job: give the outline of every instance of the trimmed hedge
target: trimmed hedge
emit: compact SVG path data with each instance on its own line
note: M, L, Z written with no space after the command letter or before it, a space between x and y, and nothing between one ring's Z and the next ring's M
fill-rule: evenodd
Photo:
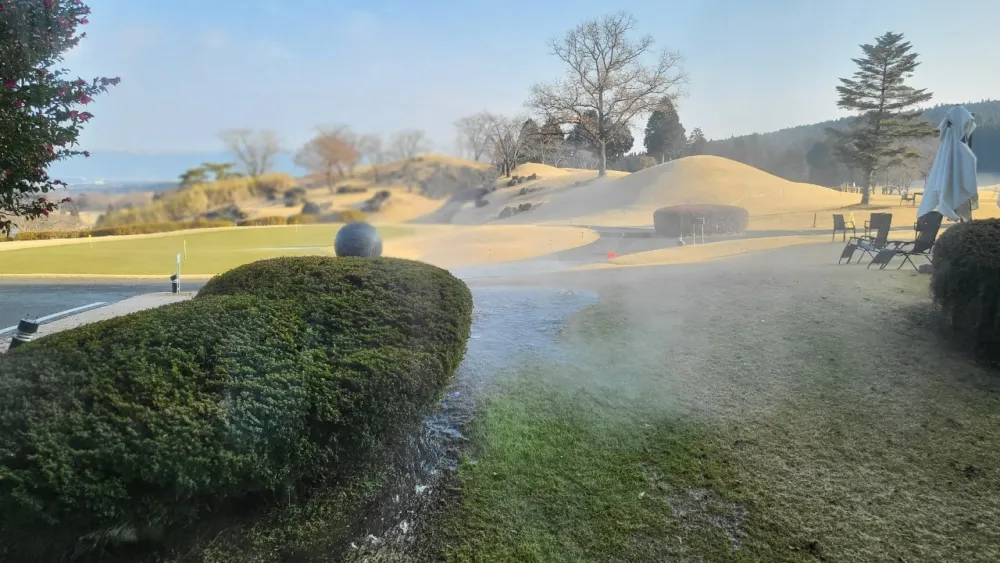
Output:
M933 249L931 288L934 301L942 308L952 327L960 332L991 360L1000 360L1000 219L986 219L953 225L941 234L935 244Z
M692 234L696 227L701 235L701 219L705 219L704 231L705 235L718 234L731 234L745 231L749 224L749 212L743 208L735 206L711 204L699 204L695 205L681 205L661 208L654 212L654 230L662 236L674 237Z
M237 223L237 226L262 226L285 225L287 224L287 218L283 216L266 216L262 217L257 217L243 220Z
M75 230L31 231L20 232L11 240L38 240L80 238L90 236L97 237L119 235L152 234L199 228L231 227L237 225L233 221L221 220L196 219L191 221L178 221L174 222L126 224L88 229Z
M207 514L220 514L263 495L304 493L320 482L334 483L368 453L411 426L433 404L461 361L471 326L472 298L464 283L435 266L405 260L297 257L266 260L242 266L210 280L193 300L88 325L41 338L0 357L0 536L7 560L46 560L99 543L162 539Z
M299 214L288 217L287 224L291 225L300 224L316 224L345 223L365 221L367 217L361 210L350 209L331 212L327 214Z

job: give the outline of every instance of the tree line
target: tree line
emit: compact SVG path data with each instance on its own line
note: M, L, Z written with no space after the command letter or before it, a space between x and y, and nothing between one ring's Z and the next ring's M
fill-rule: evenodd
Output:
M707 143L705 152L743 162L792 181L805 182L832 187L859 181L858 174L836 159L833 145L826 132L830 128L847 129L853 121L849 118L796 127L763 134L755 134L712 140ZM975 115L977 128L973 136L973 150L977 155L980 172L1000 173L1000 100L984 100L962 104ZM918 156L912 160L882 169L875 179L882 185L904 188L910 187L917 181L926 179L938 146L938 140L935 135L911 141L911 145ZM936 128L952 104L933 106L923 111L922 118Z

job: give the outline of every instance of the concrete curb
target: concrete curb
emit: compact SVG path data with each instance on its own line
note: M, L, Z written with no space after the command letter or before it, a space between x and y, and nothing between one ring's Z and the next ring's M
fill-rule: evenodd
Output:
M194 297L197 292L181 292L177 294L166 292L155 292L136 296L104 306L59 319L40 325L36 338L87 324L162 306L185 301ZM7 352L13 334L0 335L0 353Z

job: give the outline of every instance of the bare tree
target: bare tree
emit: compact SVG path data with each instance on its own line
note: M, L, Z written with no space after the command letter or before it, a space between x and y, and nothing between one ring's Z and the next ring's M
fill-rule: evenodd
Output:
M527 140L524 134L524 124L527 119L524 115L509 117L494 115L489 115L488 141L494 166L504 177L509 177L517 165L518 161L524 150Z
M320 129L316 136L306 143L295 156L296 164L325 177L328 185L332 186L336 178L344 176L346 171L352 171L359 159L359 153L353 146L350 133L343 129Z
M419 153L429 151L428 142L425 131L412 129L398 132L393 135L390 144L391 146L390 151L394 157L400 160L407 160Z
M473 160L479 161L481 157L485 156L489 145L489 131L491 115L487 112L483 111L460 119L455 123L459 146L464 154L471 154Z
M274 164L275 157L282 150L278 134L271 130L254 131L249 129L231 129L220 132L220 137L227 148L244 167L248 176L255 179L269 171Z
M371 168L374 182L379 182L379 170L384 161L386 156L381 136L374 134L363 134L358 137L357 148L361 158L369 164Z
M567 75L557 83L533 85L529 106L540 113L563 124L579 124L587 129L587 134L600 143L599 175L604 176L607 168L606 145L615 132L628 127L632 119L657 107L664 97L679 96L678 88L688 80L680 67L681 56L676 52L662 51L654 64L648 65L643 62L653 45L653 37L648 35L637 39L630 37L636 25L635 19L627 12L617 12L598 19L587 21L569 31L563 39L549 41L553 53L568 66ZM586 119L587 111L597 113L597 119Z

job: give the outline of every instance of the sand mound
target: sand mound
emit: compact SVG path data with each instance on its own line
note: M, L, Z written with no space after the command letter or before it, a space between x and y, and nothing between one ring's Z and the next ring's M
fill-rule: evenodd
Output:
M516 167L511 175L528 176L535 174L540 178L552 178L569 174L566 170L543 164L528 162Z
M775 215L826 211L857 203L859 198L856 194L844 194L824 187L788 181L741 163L715 156L693 156L666 163L615 179L611 178L594 181L574 189L555 194L538 210L516 216L510 221L550 224L580 224L614 226L651 226L653 211L664 206L699 203L713 203L742 206L751 213L751 228L761 228L758 219Z
M393 194L377 213L367 213L368 220L374 223L402 223L432 213L441 207L446 201L427 198L415 193L411 193L401 190L394 190Z

